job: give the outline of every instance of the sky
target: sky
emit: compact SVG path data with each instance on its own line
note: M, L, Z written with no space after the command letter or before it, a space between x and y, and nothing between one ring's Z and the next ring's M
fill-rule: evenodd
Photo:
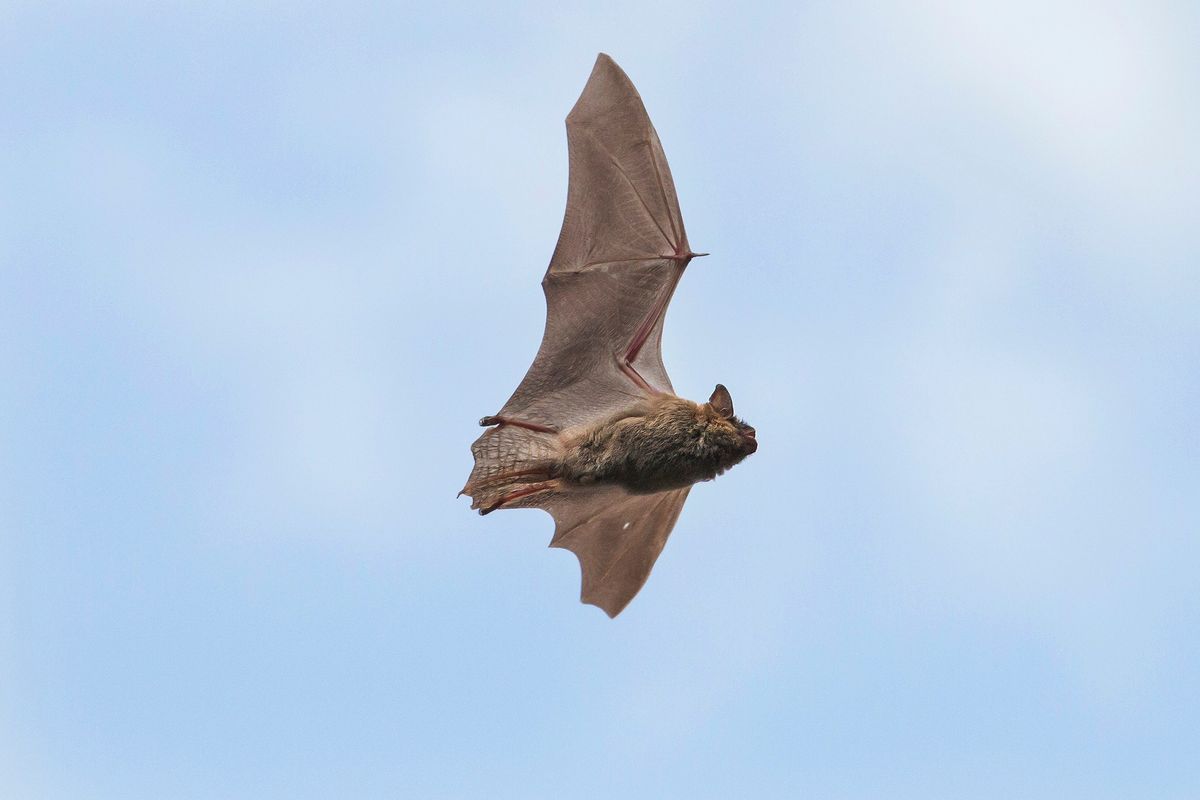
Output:
M589 4L0 4L0 796L8 798L784 797L857 798L1193 798L1200 795L1200 369L1200 12L1192 2L1006 2ZM648 585L617 620L578 602L579 568L570 552L546 549L553 522L536 509L476 516L461 497L478 418L501 407L534 357L545 316L539 283L560 228L568 178L564 121L600 50L611 54L638 85L670 161L693 249L713 254L690 267L668 313L663 356L679 394L703 400L720 380L758 433L760 452L715 482L696 486Z

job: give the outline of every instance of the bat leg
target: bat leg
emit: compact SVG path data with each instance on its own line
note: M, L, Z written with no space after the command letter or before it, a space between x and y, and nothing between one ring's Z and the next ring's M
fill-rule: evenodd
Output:
M498 473L479 480L473 487L482 488L510 483L531 483L537 481L545 481L555 477L545 469L527 469Z
M523 428L537 432L548 433L558 433L557 429L553 427L514 419L506 417L492 415L481 418L478 424L482 427L510 425Z
M557 488L557 482L553 481L549 481L543 483L535 484L509 492L490 505L479 509L480 515L485 515L492 512L517 499Z

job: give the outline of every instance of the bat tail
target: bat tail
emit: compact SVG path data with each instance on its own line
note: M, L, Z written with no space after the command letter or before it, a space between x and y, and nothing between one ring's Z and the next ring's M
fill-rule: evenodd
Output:
M460 493L472 496L472 508L487 513L498 508L527 507L539 507L548 497L558 473L561 460L561 448L556 434L531 430L511 425L501 425L485 432L471 447L475 463L468 481Z

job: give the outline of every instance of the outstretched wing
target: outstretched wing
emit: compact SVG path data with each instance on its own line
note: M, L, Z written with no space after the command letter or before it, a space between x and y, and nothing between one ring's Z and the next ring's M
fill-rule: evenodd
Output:
M552 546L570 549L580 558L583 576L583 601L603 608L611 617L619 613L644 584L682 508L689 489L635 496L618 487L585 487L563 483L552 476L554 456L562 448L561 432L593 423L633 405L651 391L674 392L661 359L662 321L678 280L692 257L667 160L639 95L627 76L607 55L600 54L579 100L567 118L570 172L566 212L558 243L542 283L547 303L547 319L541 347L526 376L496 417L485 418L483 424L500 423L482 434L474 444L475 467L464 491L472 495L473 507L485 512L499 508L538 507L548 510L557 522Z
M620 368L620 362L637 340L643 342L631 359L632 366L655 390L674 391L662 362L660 346L664 314L678 280L691 256L671 174L660 142L634 85L610 57L601 53L580 98L568 116L569 182L567 205L560 237L543 282L547 303L547 320L543 340L535 361L499 415L562 429L596 420L633 403L640 391Z
M610 487L552 496L544 506L556 519L556 531L550 546L571 550L579 558L582 575L581 601L601 607L611 618L620 613L644 585L681 511L691 487L648 495L632 495L619 488Z

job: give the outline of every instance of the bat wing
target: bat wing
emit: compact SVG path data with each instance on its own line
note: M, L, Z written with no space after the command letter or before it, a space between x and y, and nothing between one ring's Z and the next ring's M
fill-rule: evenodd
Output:
M600 607L612 618L620 613L644 585L680 513L690 489L686 487L650 495L632 495L619 488L607 488L594 491L560 495L547 502L544 507L555 517L556 531L550 546L571 550L579 558L582 575L581 601Z
M472 507L486 513L497 508L536 507L547 509L557 521L552 546L569 548L580 558L583 576L583 599L616 616L643 585L680 512L688 489L634 496L619 488L564 485L550 474L565 431L589 425L635 405L650 392L674 392L660 355L663 318L680 277L692 257L671 175L659 138L631 81L609 56L600 54L580 98L568 116L569 184L566 210L559 239L542 283L548 307L544 336L533 365L498 414L481 422L492 426L471 445L476 464L463 491L473 497Z
M670 171L659 138L631 81L610 57L601 53L580 98L568 116L569 181L567 205L559 240L542 283L547 303L547 320L541 347L528 373L499 414L562 430L593 421L633 404L640 391L620 366L624 357L654 390L674 392L660 355L664 312L691 254Z

